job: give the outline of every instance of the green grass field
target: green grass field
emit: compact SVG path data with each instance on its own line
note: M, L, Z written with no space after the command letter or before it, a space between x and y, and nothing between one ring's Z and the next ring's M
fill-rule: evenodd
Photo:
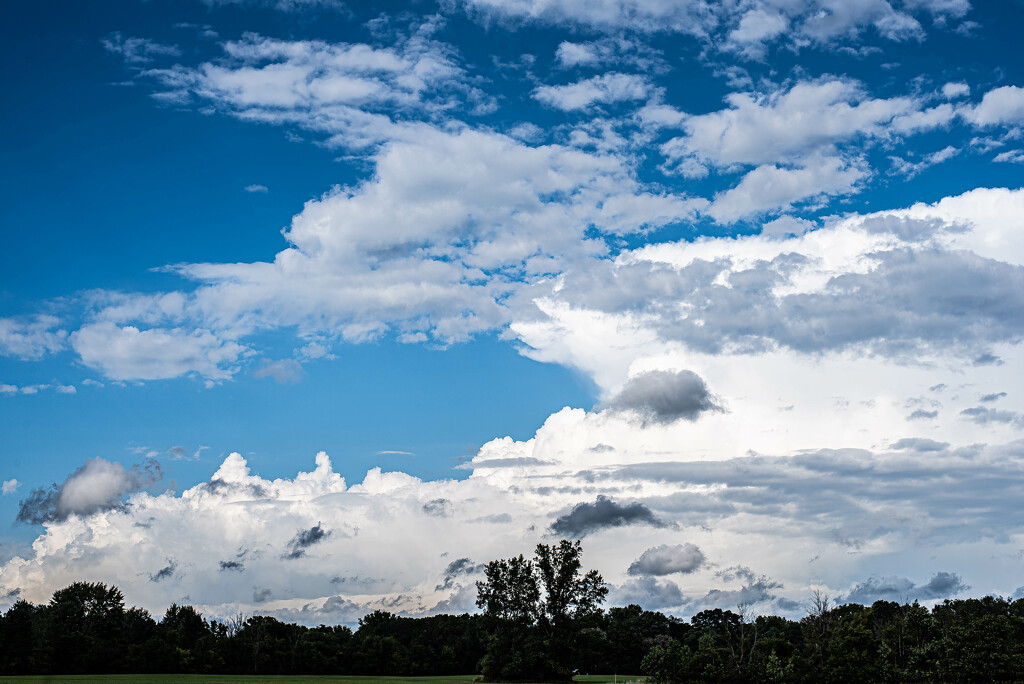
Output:
M159 684L225 684L230 683L251 684L262 682L274 684L381 684L390 682L414 684L466 684L474 681L475 675L425 677L373 677L351 676L254 676L232 675L71 675L67 676L34 676L0 677L0 682L30 682L60 684L146 684L152 682ZM644 677L620 675L586 675L576 677L574 681L593 684L618 683L644 681Z

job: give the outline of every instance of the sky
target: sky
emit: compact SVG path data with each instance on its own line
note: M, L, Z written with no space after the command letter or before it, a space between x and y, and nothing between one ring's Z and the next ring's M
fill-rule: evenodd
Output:
M685 617L715 607L801 617L816 590L840 602L905 601L988 595L1023 596L1024 520L1024 66L1018 56L1024 3L959 0L448 0L401 3L330 0L116 0L96 6L69 2L19 3L0 29L3 71L0 304L0 610L21 598L39 603L74 580L103 581L159 616L170 602L195 604L209 618L262 613L305 624L353 623L373 609L413 616L472 611L483 564L565 538L583 540L585 567L598 569L610 586L609 605L635 604Z

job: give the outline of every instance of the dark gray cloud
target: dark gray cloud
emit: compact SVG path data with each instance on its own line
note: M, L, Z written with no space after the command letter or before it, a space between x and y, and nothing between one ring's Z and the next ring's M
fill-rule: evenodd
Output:
M878 600L901 602L932 599L947 598L969 589L960 576L949 572L937 572L926 584L918 586L907 577L872 577L865 581L856 585L845 598L844 602L869 605Z
M20 503L17 521L31 524L39 524L64 520L73 515L87 516L94 513L119 507L125 495L151 487L163 478L162 472L158 462L151 459L127 469L119 463L107 461L101 458L89 459L60 485L54 484L47 489L36 488Z
M438 517L447 517L451 511L451 501L443 498L438 498L423 504L422 509L426 514Z
M643 577L638 579L629 580L622 585L613 589L608 597L609 604L622 606L632 604L640 605L643 609L654 610L670 607L682 606L686 600L679 587L674 582L653 577Z
M602 495L593 503L579 503L570 512L557 518L551 527L552 532L567 537L581 537L604 528L635 524L645 524L657 527L664 527L665 523L658 519L649 508L638 502L622 505Z
M240 572L244 570L244 563L237 561L220 561L219 566L221 571L229 570L230 571L238 571Z
M473 575L482 572L484 568L484 564L476 564L469 558L460 558L448 564L443 574L442 583L435 587L437 591L451 589L455 584L455 580L460 577Z
M273 593L271 589L255 587L253 591L253 603L262 603L272 598Z
M935 419L938 415L938 410L931 410L917 409L907 416L907 420L914 420Z
M768 601L775 601L779 598L772 590L783 588L782 584L763 575L757 577L748 567L736 566L716 574L726 581L733 581L739 578L745 582L739 589L729 590L712 589L703 597L695 601L689 608L695 610L719 608L726 609L734 609L738 606L751 605Z
M150 574L150 582L156 582L173 577L177 567L176 563L172 560L168 559L168 565L158 571L154 574Z
M921 452L928 452L941 451L946 449L951 445L947 442L941 442L925 438L903 438L893 444L892 448L896 450L911 450Z
M704 555L698 547L689 543L679 545L662 545L650 548L643 552L640 557L629 566L628 575L652 575L661 576L676 573L690 573L702 566L706 560Z
M320 542L331 534L331 531L325 530L318 521L318 524L307 530L299 530L295 536L289 543L289 552L282 556L287 559L296 559L305 555L306 549Z
M665 423L673 422L680 419L695 420L704 412L723 410L715 401L703 379L691 371L651 371L640 374L630 379L618 394L606 404L614 410L638 412L646 421Z

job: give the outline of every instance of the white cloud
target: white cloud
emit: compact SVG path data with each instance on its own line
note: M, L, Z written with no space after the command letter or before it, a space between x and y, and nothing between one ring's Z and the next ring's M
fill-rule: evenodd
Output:
M897 157L891 157L895 173L901 174L910 178L918 174L925 169L937 164L944 162L960 153L960 149L952 146L948 146L940 150L926 155L919 162L913 162Z
M264 194L269 192L268 188L264 185L258 184L250 184L243 189L249 193L264 193Z
M148 380L169 379L193 372L208 380L222 380L230 377L233 368L246 349L235 342L220 339L207 330L186 331L180 328L141 330L133 326L120 326L108 321L86 324L72 335L72 346L86 365L99 370L112 380Z
M7 495L14 494L20 486L19 480L13 478L12 479L3 481L0 487L0 492L3 495Z
M164 45L145 38L131 37L125 37L119 32L115 32L101 41L105 49L122 57L126 63L133 66L147 64L160 57L177 57L181 55L180 49L176 46Z
M861 136L869 138L885 136L888 127L907 123L902 119L920 111L920 105L908 97L881 99L867 98L860 83L839 79L800 82L787 89L764 95L749 93L734 93L727 96L728 108L702 115L688 116L681 124L686 132L685 136L672 139L661 150L673 163L688 158L724 169L734 165L757 165L791 161ZM954 116L950 110L928 124L936 125Z
M945 98L950 100L968 96L971 91L969 84L962 82L947 82L941 89L942 94Z
M336 336L352 341L372 339L391 329L405 341L437 340L445 343L465 339L478 331L499 328L509 320L508 296L531 283L558 275L571 263L607 253L607 244L592 232L613 236L635 233L692 217L703 201L649 192L632 177L630 166L618 156L585 152L558 145L530 146L497 134L470 131L446 132L424 128L416 141L394 141L375 154L376 174L359 186L336 190L306 205L285 235L292 246L278 254L272 263L194 264L176 267L175 271L202 283L193 293L97 297L98 321L86 325L73 336L73 344L85 363L116 379L156 379L194 372L214 381L228 376L245 351L235 340L255 330L297 326L301 334ZM133 327L142 323L153 327L147 331Z
M491 106L481 92L465 85L465 72L456 62L449 47L430 38L437 24L428 21L414 30L408 38L391 47L379 48L364 44L328 43L321 41L285 41L247 33L240 40L223 43L224 59L194 66L176 65L170 68L146 70L143 74L161 86L155 97L162 101L178 104L196 102L244 120L301 127L327 136L328 145L356 148L379 144L400 135L415 135L415 122L423 118L446 117L453 104L452 94L458 94L473 109L481 111Z
M827 196L848 194L854 191L858 182L866 178L868 173L861 165L848 162L836 157L819 157L806 160L803 165L787 168L771 164L762 165L745 174L738 185L717 195L708 213L719 223L729 223L748 216L778 209L789 210L796 202Z
M39 315L30 319L0 318L0 354L27 360L36 360L65 349L68 332L59 328L60 322L56 317L48 315Z
M985 93L980 103L972 107L968 106L961 110L963 116L970 122L978 126L990 126L1002 124L1018 124L1024 121L1024 89L1016 86L1003 86Z
M555 86L539 86L534 92L534 98L547 105L566 111L583 110L596 103L606 104L624 101L647 99L654 87L646 77L634 74L614 73L607 73L567 85Z

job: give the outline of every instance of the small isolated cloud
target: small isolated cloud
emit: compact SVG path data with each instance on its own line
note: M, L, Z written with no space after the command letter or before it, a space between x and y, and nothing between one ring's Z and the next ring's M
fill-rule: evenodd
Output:
M73 515L85 516L119 506L124 495L150 487L162 478L162 472L158 463L153 459L126 469L121 463L109 462L99 457L88 460L60 485L54 484L48 489L36 488L20 504L17 521L33 524L39 524L62 521Z
M318 524L307 530L299 530L295 536L289 543L289 552L282 556L286 559L293 560L304 556L308 548L322 541L331 535L331 531L323 529L322 525L318 521Z
M618 394L607 403L614 410L638 412L647 422L670 423L680 419L695 420L704 412L723 410L715 401L703 379L691 370L676 371L652 371L640 374L630 379Z
M696 546L690 543L679 545L662 545L650 548L643 552L640 557L629 566L628 575L652 575L661 576L676 573L691 573L703 565L706 559L702 551Z
M970 86L964 82L948 82L941 89L942 95L947 99L954 99L967 96L970 94Z
M233 560L227 561L219 561L219 567L221 571L235 571L239 572L243 571L245 566L242 562Z
M9 480L3 481L2 485L0 485L0 491L4 495L9 495L15 493L20 485L20 482L16 479L11 479Z
M686 600L680 589L674 582L653 577L644 577L637 579L629 580L622 585L613 589L610 593L609 602L614 605L623 605L636 604L647 610L656 610L669 607L681 606Z
M281 384L294 384L299 382L304 376L304 371L300 363L292 359L281 359L283 360L273 361L265 360L262 366L253 373L257 379L272 378Z
M578 503L568 514L558 517L551 527L552 532L568 537L582 537L601 529L636 524L644 524L656 527L664 527L665 523L658 519L648 507L638 502L622 505L600 494L594 503Z
M998 393L993 393L984 395L980 397L979 401L987 403L996 401L1007 396L1007 392L1000 392Z
M891 447L895 450L910 450L920 452L933 452L945 450L951 445L947 442L941 442L925 438L903 438L894 443Z
M918 586L907 577L872 577L865 581L856 585L845 598L845 602L869 605L878 600L885 600L901 602L917 599L921 600L947 598L970 589L956 573L938 572L924 585Z
M638 75L618 73L609 73L566 85L556 86L540 86L534 92L534 97L542 103L566 111L572 111L585 109L596 103L608 104L616 102L647 99L651 92L652 85L646 77Z
M100 41L106 50L123 58L127 64L135 66L149 63L158 57L176 57L182 54L178 47L170 45L164 45L145 38L131 37L125 37L119 32L115 32Z
M376 452L377 455L393 455L412 456L416 455L412 452L405 451L399 450L381 450Z
M931 410L917 409L907 416L907 420L924 420L935 419L938 415L938 410Z
M269 191L268 187L264 185L260 184L250 184L245 187L244 190L249 193L268 193Z
M174 561L169 559L167 565L155 573L150 575L150 582L156 582L173 577L177 567L176 563Z

